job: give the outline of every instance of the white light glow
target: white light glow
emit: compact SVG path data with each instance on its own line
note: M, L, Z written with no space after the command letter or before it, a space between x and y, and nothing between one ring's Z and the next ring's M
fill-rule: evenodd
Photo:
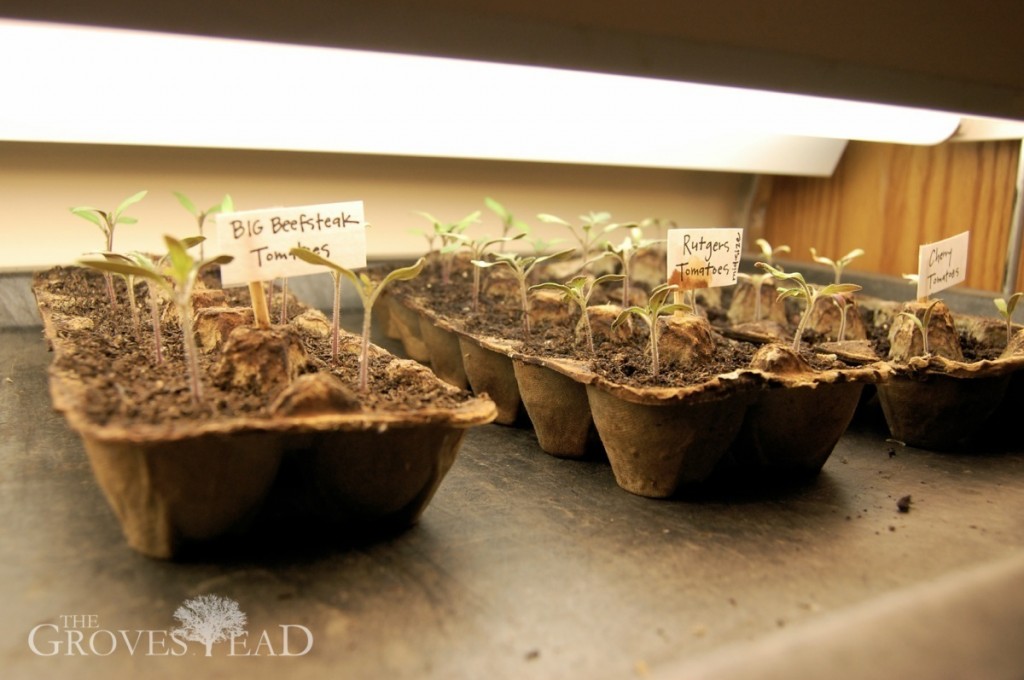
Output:
M0 140L315 151L522 160L791 174L830 175L848 139L934 145L952 136L961 119L951 114L650 79L446 59L0 20L0 93Z

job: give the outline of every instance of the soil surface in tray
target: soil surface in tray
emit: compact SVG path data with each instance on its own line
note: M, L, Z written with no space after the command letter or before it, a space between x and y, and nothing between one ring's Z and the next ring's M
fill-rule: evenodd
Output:
M73 299L59 310L62 315L84 317L93 323L91 328L58 328L58 334L65 346L54 361L54 367L77 374L90 392L83 405L90 420L98 424L156 424L178 419L203 420L217 418L266 416L274 395L218 382L211 373L220 356L218 349L199 355L205 398L197 406L191 397L180 328L174 321L162 323L164 362L156 364L147 289L143 283L136 286L141 330L133 332L125 282L115 276L119 308L111 309L101 274L68 267L42 275L47 291ZM397 358L381 352L371 353L368 392L357 397L361 410L411 411L427 406L438 408L454 408L473 397L469 392L455 390L435 379L410 372L388 372L388 366ZM309 360L303 373L330 371L356 394L358 370L358 355L342 349L337 364L332 366L330 340L295 327ZM248 306L250 302L247 288L227 288L228 305ZM279 294L271 311L272 319L280 314ZM293 301L288 307L296 314L303 309Z
M985 360L994 360L1000 357L1005 347L986 344L962 329L958 329L957 335L965 364ZM890 350L889 325L874 322L870 315L862 311L869 340L879 357L887 358ZM805 340L816 343L825 342L830 339L806 330L803 336Z
M473 312L471 294L472 266L463 259L455 258L449 284L441 285L437 262L430 263L419 278L400 286L411 293L420 294L432 310L473 335L522 340L523 334L517 284L513 285L506 267L492 267L482 274L483 284L478 313ZM650 380L646 333L643 322L634 317L637 332L628 346L601 342L595 338L597 354L589 358L571 343L570 324L561 329L535 323L537 331L526 349L548 356L562 356L584 360L595 359L595 370L613 380L637 386L693 384L713 375L745 366L755 348L742 341L739 347L720 347L706 369L678 371L668 368L657 383ZM957 328L957 334L964 363L998 359L1005 348L984 343L963 328ZM736 287L727 286L716 290L721 295L712 297L716 304L702 304L702 313L717 331L726 331L731 325L728 313ZM889 324L875 322L872 311L866 305L858 307L872 347L879 360L887 359L890 351ZM802 335L801 355L816 369L843 368L848 364L831 362L808 348L835 340L808 328ZM597 287L589 304L619 301L620 283L612 283ZM792 338L803 307L794 300L787 300L788 337ZM546 276L546 262L531 274L530 285L547 280L565 280ZM499 280L498 295L488 294L488 287L495 279ZM633 290L641 290L644 286L634 283Z
M506 339L523 353L552 358L564 358L584 362L597 374L613 382L634 387L681 387L703 383L715 376L748 367L758 346L752 343L734 340L715 334L715 351L711 356L687 367L674 367L663 358L658 378L651 375L649 334L645 323L637 317L632 318L632 336L624 342L614 341L595 335L595 353L590 355L583 344L574 342L574 330L579 316L577 312L561 322L537 321L531 324L531 335L526 341L518 298L481 298L478 313L473 313L470 286L465 276L454 274L449 285L443 285L426 271L419 279L396 285L397 294L414 296L436 314L462 330L476 336ZM846 364L834 357L810 351L805 342L800 355L812 368L820 370L848 368ZM721 309L713 307L710 313L718 319L725 316ZM592 304L601 302L596 292Z

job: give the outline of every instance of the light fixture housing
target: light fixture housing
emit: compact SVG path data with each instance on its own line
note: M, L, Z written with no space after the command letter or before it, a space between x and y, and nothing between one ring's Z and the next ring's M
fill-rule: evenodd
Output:
M848 139L934 145L952 137L960 125L960 116L947 113L654 79L462 60L18 21L0 20L0 60L11 66L0 71L0 90L6 94L0 113L0 140L21 141L280 150L534 161L822 176L832 174Z

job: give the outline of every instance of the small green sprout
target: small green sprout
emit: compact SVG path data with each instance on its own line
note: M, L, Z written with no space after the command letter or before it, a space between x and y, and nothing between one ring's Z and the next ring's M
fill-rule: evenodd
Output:
M668 295L679 288L674 284L663 284L653 289L645 306L632 306L622 310L613 323L612 328L618 327L631 315L639 316L648 326L650 330L650 348L652 367L652 377L657 378L660 373L659 351L658 347L659 331L658 321L660 317L680 311L689 311L690 307L686 304L667 301Z
M113 244L115 228L119 224L136 224L137 219L123 214L126 209L144 198L148 191L143 190L125 199L112 211L106 211L87 206L76 207L69 209L72 213L98 226L104 234L106 241L106 251L113 252Z
M738 280L746 282L750 284L754 291L754 304L753 321L756 322L760 320L762 315L761 294L762 287L766 280L772 278L771 274L767 273L758 275L758 274L737 273Z
M753 322L758 322L762 316L762 308L761 291L765 282L773 277L770 273L759 274L751 274L739 273L738 279L751 284L754 290L755 297ZM754 242L761 251L761 260L776 267L779 271L784 271L783 267L775 264L775 259L777 255L791 252L790 246L784 245L773 247L767 239L759 238Z
M234 211L233 202L229 194L225 194L221 202L203 211L198 210L195 205L184 193L176 192L172 192L182 206L193 216L196 221L199 235L203 236L203 229L207 218L216 214L230 212ZM200 259L205 258L203 244L200 242Z
M1008 346L1012 336L1012 317L1016 306L1021 297L1024 296L1024 292L1016 292L1010 297L1008 301L1002 298L996 298L993 302L1006 324L1006 341Z
M840 315L840 323L836 341L840 343L844 341L847 319L847 311L850 301L847 296L841 293L837 293L832 295L828 298L839 311Z
M639 228L631 225L630 232L618 246L614 245L609 241L604 243L605 250L595 260L605 257L614 257L620 264L623 276L622 307L628 307L630 303L631 269L632 261L639 251L651 247L661 241L650 239L643 239Z
M154 359L157 366L163 362L162 337L160 318L160 305L153 280L146 278L147 296L149 301L151 322L154 340ZM148 255L134 251L127 256L137 265L158 274L164 265L163 259L156 262ZM186 247L193 247L188 244L189 239L185 239ZM197 239L202 237L192 237Z
M308 263L326 267L334 279L335 285L332 324L332 361L336 364L338 355L340 316L340 290L342 277L349 279L354 285L364 308L360 350L358 388L364 394L368 389L369 346L371 331L372 309L378 297L391 282L409 280L419 275L424 267L425 258L420 258L417 262L410 266L393 270L380 281L375 283L364 273L356 273L304 248L297 247L290 250L291 254Z
M159 276L165 266L168 254L155 260L149 255L136 251L126 254L112 253L107 252L101 253L106 262L111 262L132 265L143 268ZM154 360L157 365L163 362L159 302L153 287L153 277L142 277L146 281L154 339ZM134 289L137 272L113 271L103 266L97 266L96 261L82 260L81 265L121 276L125 279L128 289L129 303L132 309L133 324L137 336L139 324ZM204 237L193 236L181 240L187 250L204 241Z
M761 260L774 266L775 264L775 256L781 254L791 252L791 248L787 245L783 245L774 247L764 238L757 238L755 243L761 251ZM781 271L783 267L776 267Z
M140 323L134 287L136 275L132 273L118 272L112 272L124 279L126 285L128 298L133 331L137 337L140 329ZM109 252L100 253L107 261L126 263L132 265L139 264L139 261L130 255L124 255L117 253ZM86 266L93 266L86 262L82 262Z
M198 352L192 325L192 294L201 270L208 265L229 263L234 258L224 255L206 260L195 259L188 253L189 243L170 236L164 236L169 253L160 262L166 262L166 269L141 256L130 263L122 260L82 261L84 265L112 273L142 277L167 291L177 309L181 326L186 359L193 402L198 404L202 399L202 385L199 374Z
M413 228L408 231L412 234L423 237L427 242L427 255L430 256L435 252L435 243L438 237L437 233L432 228L428 230L419 228Z
M851 251L837 260L833 260L827 257L817 255L816 249L812 247L810 250L813 260L818 263L832 267L834 274L834 284L840 284L843 271L847 265L855 259L865 254L863 249L858 248Z
M940 300L936 299L931 302L920 318L915 314L910 312L900 312L899 316L904 316L912 320L921 334L922 338L922 352L924 356L930 354L928 332L930 322L934 308Z
M585 339L588 353L595 354L592 328L589 321L588 308L589 300L596 287L603 283L622 280L625 276L621 274L607 274L596 279L583 275L576 276L565 284L553 282L546 282L532 286L529 290L546 289L553 289L562 292L564 302L574 303L580 310L581 316L576 328L576 337L582 335Z
M473 240L462 234L457 235L458 239L463 241L465 247L470 251L471 261L483 260L487 254L488 249L497 244L501 244L502 249L507 242L521 239L526 236L526 231L514 236L497 238L481 237ZM472 309L474 313L478 312L481 283L481 270L480 266L474 266L472 284Z
M83 206L70 208L71 213L85 219L100 228L105 237L105 252L114 252L114 237L115 229L118 224L136 224L137 219L123 214L126 209L144 198L148 191L143 190L125 199L112 211L106 211L88 206ZM117 309L117 302L113 287L112 278L110 272L104 272L109 300L113 309Z
M557 245L564 242L566 239L556 238L551 239L535 238L527 240L534 255L540 256L549 253Z
M463 234L470 225L479 221L480 211L474 211L455 223L446 223L442 222L429 213L417 211L417 213L431 222L433 235L441 240L439 253L442 284L448 285L450 281L452 262L454 254L461 246L459 236ZM433 253L433 238L428 238Z
M513 230L517 230L524 236L530 232L529 226L524 222L518 219L499 202L491 197L484 197L485 206L497 215L502 223L502 229L501 236L503 240L496 241L501 244L500 252L504 252L504 245L509 239L509 235Z
M569 229L572 235L580 245L582 259L584 263L583 267L585 270L592 261L591 254L595 249L602 235L618 228L619 224L605 224L612 218L609 212L591 212L586 215L578 216L582 223L578 229L562 218L549 214L543 213L536 216L544 223L561 225Z
M516 254L500 253L495 255L495 259L491 261L473 260L471 264L482 269L503 264L507 265L512 271L519 284L524 336L528 340L531 330L528 309L527 280L530 274L537 265L545 261L563 257L573 252L572 248L551 254L542 256L521 256Z
M151 323L153 328L154 342L154 358L157 365L163 362L159 299L153 287L152 279L144 279L147 286L147 295L150 305ZM169 253L155 260L150 255L136 251L132 251L125 256L116 255L122 258L126 257L130 262L159 274L165 268ZM186 249L190 249L203 242L206 238L199 235L180 239ZM131 286L134 282L134 275L128 280ZM109 258L112 254L104 253L105 257Z
M755 266L767 272L778 280L792 281L796 283L796 287L779 289L778 300L790 297L805 300L805 308L796 330L792 346L794 351L799 351L803 332L806 327L817 299L823 295L828 296L854 292L861 290L861 286L854 284L842 284L832 283L820 288L807 283L800 272L786 273L764 262L756 262Z

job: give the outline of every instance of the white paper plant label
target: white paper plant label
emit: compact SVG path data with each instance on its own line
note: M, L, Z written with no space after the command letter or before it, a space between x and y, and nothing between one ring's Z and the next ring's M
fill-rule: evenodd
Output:
M220 269L224 286L243 285L249 282L321 273L324 269L297 259L290 251L295 247L303 247L346 268L353 269L366 267L366 237L363 205L361 201L317 205L264 209L218 214L215 219L220 254L232 255L234 260Z
M933 243L919 246L918 284L917 295L918 299L924 299L932 294L964 281L966 277L969 237L969 232L963 232L955 236Z
M674 229L668 231L667 246L667 267L670 282L677 284L683 290L731 285L736 283L742 251L742 228L699 228L695 229Z

